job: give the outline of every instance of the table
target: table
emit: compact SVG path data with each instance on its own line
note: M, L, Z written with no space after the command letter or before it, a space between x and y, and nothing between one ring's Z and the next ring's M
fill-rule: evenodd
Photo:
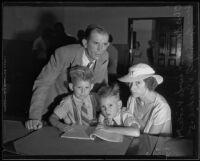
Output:
M9 141L14 141L12 140L19 139L21 137L25 136L31 132L25 128L24 123L20 121L8 120L3 120L3 128L2 126L3 132L3 143L5 143Z
M141 136L137 138L129 137L125 137L123 143L113 143L105 141L99 140L91 141L93 140L81 140L61 138L60 135L62 132L53 127L48 126L36 131L28 131L24 126L22 122L14 121L4 120L3 135L3 141L4 145L9 142L12 142L17 154L24 155L38 156L47 155L54 156L52 155L69 156L82 156L88 155L92 156L96 155L103 156L125 156L134 156L135 159L138 156L156 156L158 155L164 157L164 158L172 156L193 156L193 144L191 140L170 138L171 137L161 137L153 136L145 134L141 134ZM3 147L7 150L6 146Z
M36 131L25 138L16 141L14 144L16 151L19 153L31 155L124 155L126 152L128 147L131 142L132 138L126 137L125 136L123 142L119 143L117 143L105 141L99 139L92 141L94 140L85 140L75 139L61 138L60 136L62 133L54 127L48 126Z

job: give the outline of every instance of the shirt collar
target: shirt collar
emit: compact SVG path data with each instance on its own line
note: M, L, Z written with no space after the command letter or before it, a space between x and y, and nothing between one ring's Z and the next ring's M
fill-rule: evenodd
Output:
M82 64L83 66L87 66L90 61L86 55L85 50L83 52L82 60ZM95 63L95 60L91 61L94 63Z
M83 102L82 100L78 99L73 93L73 98L75 102L76 103L80 105L84 104L82 103L84 102L86 105L88 101L89 98L90 100L90 96L88 95L84 100Z
M113 119L118 125L120 124L121 120L121 109Z

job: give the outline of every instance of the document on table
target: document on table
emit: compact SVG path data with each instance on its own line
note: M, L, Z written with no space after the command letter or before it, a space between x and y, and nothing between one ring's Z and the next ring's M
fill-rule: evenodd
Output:
M67 138L78 139L95 140L96 136L97 137L104 140L112 142L123 142L123 135L118 134L116 133L112 133L105 131L105 130L87 126L81 125L74 125L70 130L61 135L62 138Z

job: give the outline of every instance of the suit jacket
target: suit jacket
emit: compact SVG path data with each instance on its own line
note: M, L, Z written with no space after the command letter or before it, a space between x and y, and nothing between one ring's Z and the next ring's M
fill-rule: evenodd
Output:
M55 52L55 54L51 56L50 60L46 66L44 66L41 72L35 81L33 87L33 92L29 113L29 119L37 119L41 120L43 115L47 112L50 105L52 105L55 100L56 97L65 93L68 93L68 78L67 74L70 68L76 65L81 65L82 63L82 56L84 52L84 48L80 45L78 44L75 44L71 45L65 46L58 48ZM99 87L102 83L108 83L108 73L107 69L108 61L108 53L106 52L98 59L94 68L94 75L95 85L93 89L95 89L92 91L97 91Z

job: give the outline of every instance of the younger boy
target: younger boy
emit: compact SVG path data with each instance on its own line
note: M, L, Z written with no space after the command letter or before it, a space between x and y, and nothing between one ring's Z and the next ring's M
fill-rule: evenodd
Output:
M112 85L114 86L105 86L101 88L98 92L99 97L99 101L101 110L101 113L98 120L98 124L97 128L100 128L108 132L112 132L117 133L124 135L132 136L136 137L140 136L139 124L135 121L133 115L127 112L123 112L122 109L122 101L120 100L119 91L119 86L116 84Z
M70 95L64 98L59 105L55 108L54 113L50 116L49 120L52 125L60 130L64 132L70 129L72 124L91 125L96 119L96 113L97 101L95 95L92 93L90 93L94 85L93 81L94 81L93 73L89 68L82 66L76 66L71 69L69 74L70 74L71 83L69 83L69 87L71 91L73 91L74 92ZM63 124L61 121L62 119L64 122Z

